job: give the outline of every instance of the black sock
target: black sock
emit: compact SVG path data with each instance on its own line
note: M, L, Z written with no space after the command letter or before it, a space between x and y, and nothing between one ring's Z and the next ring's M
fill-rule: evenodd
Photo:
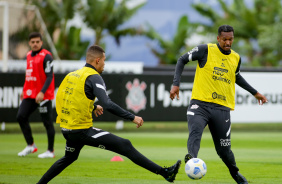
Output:
M161 168L160 172L156 174L159 174L164 177L168 176L167 175L167 169L165 168Z

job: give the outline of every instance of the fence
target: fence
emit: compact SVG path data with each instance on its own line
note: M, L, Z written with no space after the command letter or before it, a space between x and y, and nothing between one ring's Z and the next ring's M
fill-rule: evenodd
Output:
M180 93L180 100L171 101L169 97L173 76L172 74L165 75L151 74L103 74L103 78L107 86L107 91L111 99L122 107L142 117L146 121L186 121L186 115L187 107L190 101L194 75L185 74L182 78ZM260 107L255 99L251 94L236 85L236 104L235 111L231 112L232 122L246 122L250 123L265 122L282 122L281 110L282 108L282 74L277 72L243 72L242 75L251 85L268 98L269 102ZM0 73L0 122L16 122L16 116L18 108L20 104L20 96L25 77L23 73ZM105 111L104 115L94 119L94 121L115 121L121 119ZM57 89L65 74L55 74L55 85ZM38 113L33 113L30 121L41 121ZM52 106L55 107L54 101ZM56 116L54 114L54 121Z

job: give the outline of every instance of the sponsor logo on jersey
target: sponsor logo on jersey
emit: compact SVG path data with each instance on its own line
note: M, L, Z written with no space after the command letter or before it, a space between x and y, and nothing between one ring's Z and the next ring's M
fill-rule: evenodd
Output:
M40 52L39 55L43 56L47 55L43 52Z
M228 73L228 70L223 68L215 67L214 68L213 74L222 76L226 73Z
M68 120L62 118L59 120L63 123L68 123Z
M229 79L225 78L224 78L220 76L213 75L212 78L214 81L218 81L216 80L220 81L230 84L231 82Z
M29 88L26 92L27 97L28 96L31 96L32 94L32 90L30 89Z
M70 111L66 110L68 109L62 108L61 113L68 115L70 115Z
M147 86L145 82L142 82L140 83L139 79L135 78L131 84L131 81L130 81L126 83L126 88L129 92L127 96L126 97L126 101L127 109L129 109L136 113L143 109L145 110L146 108L147 99L144 93L144 89L145 90Z
M226 101L226 96L218 94L215 92L212 93L212 98L215 99L223 100Z
M26 81L37 81L37 78L32 76L27 76L26 79Z
M72 95L73 91L73 88L67 87L66 86L65 93L67 93L65 94Z
M33 66L32 62L33 64L33 60L30 60L29 63L29 67L32 68Z
M232 82L228 79L223 77L227 72L228 74L228 70L223 68L215 67L214 67L212 78L214 81L220 81L225 82L229 84ZM221 66L224 65L223 62Z

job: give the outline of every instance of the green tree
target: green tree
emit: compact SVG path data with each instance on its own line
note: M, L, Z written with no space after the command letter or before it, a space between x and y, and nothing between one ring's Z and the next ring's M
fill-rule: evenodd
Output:
M56 30L60 29L60 31L64 32L66 28L67 22L69 20L73 18L75 14L77 5L81 1L79 0L64 1L62 0L26 0L27 4L31 4L37 6L43 18L49 33L52 35Z
M82 58L85 54L86 50L89 45L89 41L84 41L83 43L80 39L80 34L81 28L77 28L73 26L66 31L61 33L58 40L55 45L56 47L61 49L58 49L58 54L59 54L61 58L70 59L78 59Z
M282 8L280 0L256 0L253 7L249 7L245 4L244 0L236 0L229 6L222 0L218 0L219 3L223 12L223 15L217 10L212 9L208 5L200 3L198 4L194 4L193 7L201 14L206 17L210 19L211 24L203 26L205 27L205 32L212 32L217 33L217 29L220 25L224 24L228 24L233 26L235 30L235 37L236 37L233 48L241 54L247 57L250 64L254 66L276 66L281 58L281 51L278 49L282 47L281 42L276 44L276 48L269 46L270 42L266 43L266 39L264 37L266 36L271 40L277 39L278 34L272 34L266 35L264 31L270 32L270 30L275 30L275 28L279 27L278 23L281 22L281 12L280 14Z
M115 38L117 44L120 44L120 36L132 35L136 35L141 33L139 28L132 27L126 28L121 28L121 25L130 19L145 3L140 4L130 9L127 5L128 0L122 0L119 4L114 0L87 0L87 4L82 6L80 9L81 16L83 17L83 20L89 28L92 28L95 32L95 39L94 44L99 45L105 46L103 39L104 37L109 35Z
M159 63L162 64L174 64L177 62L177 58L180 56L183 51L187 49L186 47L188 47L185 42L188 37L192 34L194 30L194 26L189 21L187 16L182 16L179 21L178 24L177 29L175 34L171 40L167 40L163 39L159 33L150 25L148 23L148 30L144 31L144 35L150 39L152 40L156 40L157 41L160 48L161 49L157 49L151 46L149 46L153 54L159 59Z

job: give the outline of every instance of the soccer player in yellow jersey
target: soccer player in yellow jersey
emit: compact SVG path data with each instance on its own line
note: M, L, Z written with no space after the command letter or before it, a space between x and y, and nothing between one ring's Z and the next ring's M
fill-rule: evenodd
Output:
M96 116L103 114L103 108L114 114L125 119L131 120L136 126L138 128L143 125L143 121L142 117L137 116L125 110L110 100L106 92L106 86L100 74L103 72L105 63L105 52L101 47L94 45L87 50L86 57L86 64L83 68L70 73L63 80L58 90L56 98L56 110L58 115L56 121L62 129L62 134L66 140L65 155L53 164L40 180L37 184L43 184L47 183L61 172L78 158L80 152L84 145L96 147L118 153L127 157L136 164L156 174L160 174L162 176L169 182L173 182L180 167L181 162L179 159L173 166L166 168L161 167L150 160L143 155L134 148L129 140L122 138L103 130L92 127L93 123L92 114L93 110ZM96 97L98 98L102 106L98 105L93 105Z
M185 164L190 158L197 157L200 147L200 142L204 128L208 125L212 136L217 153L228 168L233 179L239 184L246 184L248 183L245 177L237 171L240 171L236 165L234 154L231 150L231 131L230 133L231 127L230 110L234 110L235 102L235 83L252 94L258 101L260 105L267 102L266 97L261 94L246 82L244 78L240 74L240 67L241 59L239 55L234 51L231 48L234 38L234 30L232 26L227 25L223 25L218 28L217 44L206 44L200 45L194 48L189 52L181 56L178 60L176 66L172 89L170 92L170 98L173 100L176 96L179 100L179 88L181 75L185 64L186 64L190 61L198 61L192 92L191 100L187 111L187 115L189 134L188 142L187 143L188 153L185 157Z

